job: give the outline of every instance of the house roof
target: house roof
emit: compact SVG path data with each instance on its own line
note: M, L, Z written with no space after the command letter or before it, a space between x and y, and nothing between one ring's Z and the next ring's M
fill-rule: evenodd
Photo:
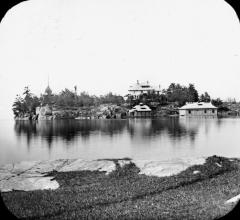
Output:
M137 112L142 112L145 111L143 112L150 111L152 110L146 105L144 105L140 103L140 104L135 106L130 110L128 111L130 112L139 111Z
M152 91L150 90L160 91L158 87L151 86L148 81L147 82L143 82L141 83L137 82L136 84L130 86L128 91Z
M215 106L210 103L212 102L195 102L191 103L186 103L186 105L185 105L178 109L182 110L195 109L217 109L217 107L215 107Z

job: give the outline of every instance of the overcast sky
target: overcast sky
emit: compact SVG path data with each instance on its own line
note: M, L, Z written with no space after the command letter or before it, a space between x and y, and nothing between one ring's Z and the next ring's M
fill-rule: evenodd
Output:
M240 101L240 25L234 10L222 0L68 0L32 0L22 3L10 9L0 24L0 57L1 61L0 70L0 117L12 117L11 106L16 94L22 93L24 86L29 85L32 92L38 95L47 87L48 74L50 78L50 86L55 94L66 87L70 89L77 85L78 91L86 91L92 94L104 94L110 91L123 95L127 94L128 86L137 80L144 81L148 80L154 85L161 85L161 88L166 88L172 82L183 84L194 83L200 93L207 91L213 98L220 97L224 100L228 97L234 97Z

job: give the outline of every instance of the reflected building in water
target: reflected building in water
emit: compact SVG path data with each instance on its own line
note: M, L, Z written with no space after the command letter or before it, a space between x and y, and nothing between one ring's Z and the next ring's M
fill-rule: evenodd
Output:
M123 133L127 133L131 139L135 140L146 141L153 139L160 138L167 135L170 138L174 140L179 140L184 137L190 137L193 141L197 134L200 124L196 121L179 120L178 118L168 118L160 120L150 119L140 119L118 120L64 120L42 121L15 121L15 131L17 136L21 136L26 138L29 144L30 144L31 139L38 137L47 142L50 148L55 139L60 139L69 145L74 141L78 141L78 138L87 140L93 136L99 135L114 138L114 135L123 135Z
M77 158L95 159L104 158L109 158L130 157L136 159L151 159L164 160L168 158L204 156L211 154L217 154L228 155L227 143L231 137L231 140L238 138L237 131L240 126L240 120L232 119L224 119L184 118L173 118L145 119L137 119L119 120L115 119L97 120L68 120L38 121L16 121L14 126L13 141L15 135L16 143L13 145L18 152L15 158L40 159ZM237 144L232 145L232 152L240 152ZM26 141L29 145L26 149ZM12 153L12 148L8 150Z
M161 119L154 119L130 120L129 123L129 127L128 125L129 132L132 137L132 138L137 139L144 141L146 141L153 138L155 139L160 138L163 136L167 136L173 141L177 141L183 138L190 137L193 141L198 132L199 125L197 126L188 126L180 121L179 118L163 118Z

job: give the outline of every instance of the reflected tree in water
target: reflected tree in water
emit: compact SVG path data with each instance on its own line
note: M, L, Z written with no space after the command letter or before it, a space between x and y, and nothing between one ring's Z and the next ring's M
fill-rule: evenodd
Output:
M47 142L50 148L55 139L59 138L67 143L74 141L74 139L78 138L79 136L85 139L89 139L90 135L94 135L98 134L111 136L112 138L116 134L120 134L126 126L126 122L123 120L63 120L58 120L54 121L15 121L15 132L17 136L21 136L26 138L29 144L32 138L36 137L40 137Z
M17 136L21 136L26 138L29 145L31 140L36 137L40 137L41 138L48 143L50 149L53 143L53 142L59 139L66 142L66 146L72 143L80 137L85 140L87 140L92 136L100 135L103 136L108 136L114 139L114 135L121 135L126 131L132 139L137 139L145 141L149 140L153 138L160 138L166 134L174 140L178 140L184 137L190 137L191 140L194 140L198 130L198 125L196 126L190 125L186 123L181 122L178 118L167 118L165 119L141 119L119 120L67 120L45 121L16 121L15 126L15 131Z
M27 145L29 148L31 140L35 137L39 135L37 133L36 123L31 121L16 121L15 125L14 126L15 131L18 137L24 136L25 137L27 142Z

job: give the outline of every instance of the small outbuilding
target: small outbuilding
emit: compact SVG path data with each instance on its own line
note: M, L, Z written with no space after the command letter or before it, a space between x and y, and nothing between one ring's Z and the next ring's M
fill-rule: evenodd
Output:
M129 111L129 116L132 117L151 117L151 111L152 111L149 107L149 106L142 104L144 103L139 103L141 104L135 106L130 110Z
M217 116L217 107L216 107L209 102L195 102L191 103L185 103L187 104L178 109L179 111L179 115L182 116L194 117L199 116Z

